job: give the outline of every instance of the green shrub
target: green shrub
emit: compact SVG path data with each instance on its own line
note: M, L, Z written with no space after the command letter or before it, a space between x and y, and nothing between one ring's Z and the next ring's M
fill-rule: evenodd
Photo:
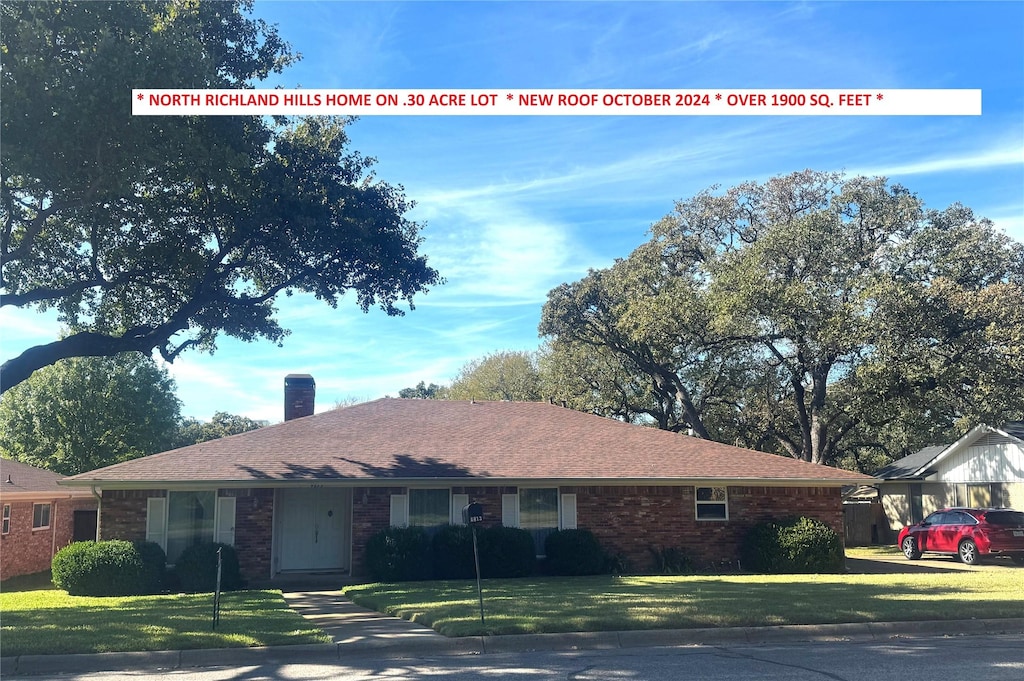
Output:
M166 567L166 554L159 544L147 541L134 541L133 545L143 564L143 593L148 594L159 593L165 587Z
M482 577L491 578L523 577L534 574L536 570L536 548L531 533L525 529L494 526L478 532L478 539Z
M587 529L568 529L556 531L548 535L545 540L545 570L552 575L569 576L602 574L607 571L608 560L596 537Z
M844 556L841 539L833 529L821 521L805 517L766 521L753 526L748 534L741 553L744 569L766 573L808 573L841 572L844 567Z
M386 582L412 581L429 579L431 575L430 542L424 529L420 527L389 527L373 535L367 543L366 550L367 569L371 578L377 581Z
M652 555L654 571L660 575L676 575L689 573L694 571L694 562L688 553L683 549L672 547L662 548L653 546L649 549Z
M236 551L233 547L225 544L208 542L193 545L185 549L176 561L174 571L182 591L188 593L199 593L212 592L216 589L217 569L217 551L221 548L221 591L239 590L243 585Z
M63 548L54 556L51 567L53 582L56 586L75 596L112 596L145 594L148 585L147 567L135 546L129 541L114 540L99 542L75 542Z
M433 579L470 579L476 576L473 551L472 529L467 526L455 526L449 525L440 529L433 537L431 543L431 550L433 561Z

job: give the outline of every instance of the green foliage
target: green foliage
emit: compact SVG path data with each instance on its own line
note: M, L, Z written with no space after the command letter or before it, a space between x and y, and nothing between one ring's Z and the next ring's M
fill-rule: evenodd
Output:
M202 422L191 417L183 420L176 436L175 447L182 447L254 430L267 425L268 421L254 420L247 417L219 411L213 415L210 421Z
M165 553L158 543L138 540L133 542L133 546L141 561L143 569L142 576L143 585L141 594L153 594L161 592L165 586L167 558Z
M587 529L566 529L553 532L545 538L545 571L549 574L563 576L594 575L608 571L608 559L594 534Z
M420 381L415 387L401 389L398 394L400 398L409 399L445 399L447 395L447 387L438 385L433 383L426 385L424 381Z
M431 577L430 539L422 527L389 527L373 535L366 544L366 561L368 573L372 579L383 582L394 582L424 580Z
M174 567L174 572L181 590L187 593L199 593L212 592L216 589L217 569L217 551L221 549L221 591L240 590L244 584L241 576L237 554L233 547L225 544L206 542L193 545L183 550Z
M436 579L468 579L475 576L470 528L462 526L444 526L431 538L422 527L389 527L375 534L368 542L366 548L367 571L372 579L382 582L397 582ZM525 529L498 527L477 528L481 574L483 578L519 577L531 575L536 571L536 551L531 534Z
M747 536L741 551L742 566L747 570L766 573L829 573L842 572L844 568L844 554L841 539L835 531L823 522L805 517L776 521L764 521L753 526Z
M652 555L654 574L665 575L677 575L693 572L695 566L693 560L684 549L673 547L653 547L649 549Z
M473 550L472 529L467 526L448 525L440 529L433 537L431 541L431 553L433 560L433 579L467 579L476 577Z
M478 535L479 550L482 577L490 578L525 577L534 574L537 568L536 551L532 535L526 529L493 526L485 529Z
M154 553L147 547L140 548L129 541L114 540L98 542L75 542L63 548L54 556L51 567L54 585L76 596L105 596L138 595L155 592L160 586L155 580Z
M213 352L220 332L245 341L264 339L280 344L288 333L277 321L273 301L279 293L305 292L333 306L350 290L363 312L376 305L392 316L440 278L418 252L420 226L404 217L411 207L402 188L374 178L372 159L348 149L347 118L272 119L254 116L131 116L130 89L246 89L297 59L275 28L248 16L249 0L207 3L177 0L157 3L3 2L0 26L3 102L0 156L0 289L0 305L53 310L72 333L59 341L29 349L4 363L0 387L3 391L60 358L158 350L169 361L190 348Z
M805 171L719 190L716 186L676 203L674 211L653 226L650 240L613 265L550 291L539 329L546 341L544 390L574 408L628 420L811 461L869 470L925 445L951 441L979 422L999 423L1024 417L1024 397L1017 378L1024 372L1024 247L960 204L931 211L911 192L882 178L847 178L840 174Z
M137 353L126 353L110 357L88 357L67 359L42 369L6 393L0 404L0 451L4 456L65 475L73 475L115 463L166 450L172 446L178 425L180 403L175 394L175 384L166 371L149 358Z
M542 399L540 389L540 380L536 357L532 353L517 351L499 351L466 363L459 371L448 390L445 398L455 400L538 401Z

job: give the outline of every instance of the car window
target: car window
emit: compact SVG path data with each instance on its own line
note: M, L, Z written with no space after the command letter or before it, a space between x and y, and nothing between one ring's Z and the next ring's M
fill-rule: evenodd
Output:
M946 514L942 512L935 512L926 517L923 523L931 525L939 525L944 524L944 518Z
M1024 527L1024 512L1007 510L990 511L985 514L985 519L989 524L1001 526L1020 527Z
M953 512L946 513L946 524L963 525L973 525L977 524L977 520L971 514L961 511L957 511Z

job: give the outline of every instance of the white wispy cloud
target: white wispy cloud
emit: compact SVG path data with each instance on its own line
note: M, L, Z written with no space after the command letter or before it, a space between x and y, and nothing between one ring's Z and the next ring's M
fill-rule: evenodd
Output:
M922 175L938 173L989 170L1012 166L1024 166L1024 148L1017 146L1000 146L977 152L926 158L921 160L849 170L849 174L866 175L895 176Z

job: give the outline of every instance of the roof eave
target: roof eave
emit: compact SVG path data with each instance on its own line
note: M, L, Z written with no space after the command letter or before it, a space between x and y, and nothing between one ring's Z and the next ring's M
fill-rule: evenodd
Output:
M869 475L858 478L764 478L703 476L679 478L630 478L562 477L542 478L446 477L382 478L352 478L236 480L213 479L207 480L126 480L79 479L60 483L70 487L92 487L111 490L152 489L190 489L215 487L227 489L338 486L382 487L440 485L457 487L462 486L620 486L715 485L780 487L789 486L813 487L864 484L873 480Z

